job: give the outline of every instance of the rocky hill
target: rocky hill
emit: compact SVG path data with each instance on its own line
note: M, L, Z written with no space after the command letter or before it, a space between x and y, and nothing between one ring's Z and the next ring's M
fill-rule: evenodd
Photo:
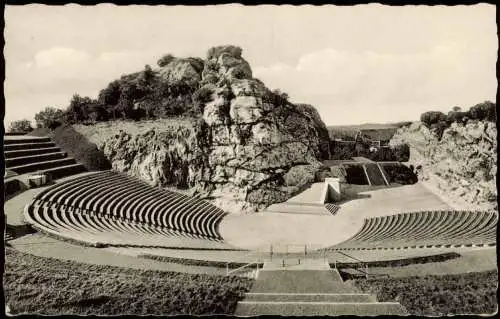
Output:
M220 207L232 212L245 212L254 211L274 203L284 201L306 188L310 183L322 180L330 171L321 164L321 160L328 157L329 151L328 131L315 108L306 104L295 104L288 102L286 98L268 89L260 80L253 78L250 66L241 55L241 49L233 46L221 46L209 49L206 60L171 58L153 72L165 83L181 82L196 88L198 105L202 115L192 120L190 125L174 128L154 128L145 133L135 134L123 131L96 142L116 170L133 174L156 185L165 186L174 185L181 188L189 188L200 197L211 199ZM135 107L145 107L139 103Z
M496 177L497 167L497 130L495 122L481 121L469 121L466 125L454 123L444 130L442 137L440 138L420 122L416 122L409 126L398 129L391 141L392 146L407 142L410 146L410 157L409 164L416 166L421 165L423 182L436 191L456 207L464 209L496 209L497 205Z

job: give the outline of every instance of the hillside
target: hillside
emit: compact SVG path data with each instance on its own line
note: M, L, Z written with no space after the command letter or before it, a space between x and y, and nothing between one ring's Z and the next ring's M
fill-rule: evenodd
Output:
M99 101L84 108L93 112L77 112L71 106L82 99L74 99L67 113L75 118L82 114L90 114L84 122L93 119L94 125L74 124L74 129L97 146L111 163L114 170L128 173L159 186L172 186L189 190L197 196L211 200L220 207L231 212L252 212L274 203L284 201L328 175L329 171L320 161L329 157L328 132L316 109L312 105L290 103L284 93L269 90L260 80L253 78L250 66L241 55L241 49L233 46L212 47L208 52L206 60L191 58L176 58L168 55L159 60L159 68L127 75L111 83L101 91ZM101 115L109 120L119 117L141 120L136 122L122 121L99 122Z
M415 166L422 165L422 173L419 179L423 179L425 184L439 193L455 206L464 209L492 209L497 207L496 175L497 167L497 146L496 142L497 130L495 122L485 121L470 121L466 124L453 123L450 127L445 129L441 138L420 122L415 122L410 126L399 129L391 141L391 146L407 142L410 146L410 158L409 163Z
M369 123L357 125L348 125L328 126L329 137L332 139L354 140L357 133L360 131L366 136L374 140L390 140L399 127L409 124L406 122L402 122L400 123L391 123L383 124L373 123Z

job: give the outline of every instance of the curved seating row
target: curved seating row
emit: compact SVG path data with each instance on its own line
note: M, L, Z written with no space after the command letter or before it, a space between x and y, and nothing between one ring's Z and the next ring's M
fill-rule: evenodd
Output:
M330 248L333 249L366 249L424 247L487 245L494 245L496 241L496 228L498 220L498 213L493 211L419 211L421 212L403 213L366 219L361 229L349 239Z
M83 215L94 214L103 218L114 218L124 221L138 223L153 227L159 227L214 239L222 239L217 228L226 213L208 202L170 191L156 189L146 183L128 175L108 171L104 171L60 183L40 193L35 197L32 205L39 206L43 203L47 203L52 208L64 211L79 210Z
M129 221L110 216L104 216L97 213L69 207L63 208L59 206L38 200L34 200L30 205L26 206L25 211L26 220L40 230L56 236L87 243L123 246L157 247L170 248L179 247L213 249L232 249L220 240L208 239L206 237L168 229L161 227Z

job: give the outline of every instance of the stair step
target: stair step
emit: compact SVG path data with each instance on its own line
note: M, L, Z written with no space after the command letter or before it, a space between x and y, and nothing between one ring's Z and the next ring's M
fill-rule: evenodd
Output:
M235 313L236 316L278 315L284 316L339 315L405 315L407 314L403 307L398 303L394 302L376 302L370 303L346 302L342 303L324 302L255 302L239 301Z
M76 174L81 173L86 171L86 169L82 164L78 163L70 165L56 167L54 168L37 171L37 173L46 174L50 174L52 178L52 179L56 179Z
M58 152L60 151L60 147L49 147L45 148L41 148L31 149L21 150L5 151L4 154L6 159L14 158L19 157L36 155L43 154Z
M253 286L251 292L302 293L354 293L353 288L344 284L337 270L277 270L269 270L261 269L258 278Z
M28 137L26 138L22 138L12 139L6 138L8 139L4 139L4 145L20 144L31 143L36 143L49 142L51 141L49 137Z
M22 174L36 171L41 170L49 169L72 164L75 164L76 162L74 158L62 158L64 159L59 159L47 161L32 163L24 165L11 167L9 169L19 174Z
M53 147L56 145L52 142L42 142L38 143L21 143L4 145L4 150L7 151L19 150L34 149L45 148L49 147Z
M364 303L368 302L371 303L377 301L374 295L358 293L245 293L245 301L279 302L290 302L294 301L299 302L357 302Z
M53 153L39 154L19 157L9 158L5 160L5 164L7 168L24 165L32 163L41 162L50 160L59 159L66 157L66 153L64 152L55 152Z

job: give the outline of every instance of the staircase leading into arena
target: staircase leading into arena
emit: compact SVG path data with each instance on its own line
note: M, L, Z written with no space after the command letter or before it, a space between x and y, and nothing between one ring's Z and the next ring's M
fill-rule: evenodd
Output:
M350 284L344 283L337 269L331 269L327 259L313 253L309 255L289 255L285 258L278 255L265 260L262 269L259 269L256 275L256 280L250 292L246 293L244 299L237 304L235 315L240 316L279 315L283 316L336 315L406 315L406 311L399 302L378 302L375 296L360 292Z

